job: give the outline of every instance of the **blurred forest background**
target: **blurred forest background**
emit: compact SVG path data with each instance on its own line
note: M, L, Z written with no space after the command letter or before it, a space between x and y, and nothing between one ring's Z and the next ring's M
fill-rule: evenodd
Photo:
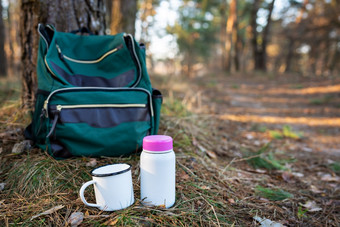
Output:
M107 1L103 0L85 1L75 0L57 1L1 0L0 35L0 76L18 77L20 74L23 79L23 99L28 103L34 96L36 82L34 78L35 72L36 46L38 42L38 38L36 30L38 22L54 24L58 30L67 31L75 30L81 27L89 27L95 34L114 34L118 32L126 32L134 34L140 42L144 42L147 46L149 70L158 73L193 77L217 72L230 73L238 72L247 73L260 70L279 75L292 72L298 75L311 76L326 76L339 74L340 68L340 4L338 0L195 0L125 0ZM158 50L163 50L163 54L157 54Z

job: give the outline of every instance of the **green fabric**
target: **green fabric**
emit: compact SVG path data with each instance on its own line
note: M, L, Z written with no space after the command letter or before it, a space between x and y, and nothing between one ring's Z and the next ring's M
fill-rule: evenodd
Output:
M34 141L38 147L49 152L52 156L58 159L73 156L117 156L129 154L141 150L143 137L152 134L157 134L160 116L161 98L152 96L152 88L145 62L145 49L140 47L138 43L130 36L123 34L99 36L95 35L81 35L56 31L52 26L39 25L38 29L40 36L37 64L38 92L31 126L26 129L28 137ZM88 105L99 105L101 104L143 104L147 108L148 120L140 120L137 116L135 121L133 115L127 119L133 119L127 123L123 121L117 125L108 127L94 127L86 122L68 123L61 122L60 117L61 112L57 111L56 106L61 105L67 106ZM86 114L86 110L81 109L77 113ZM50 131L52 136L46 138ZM117 112L117 117L123 114Z
M153 102L154 114L155 115L154 118L154 127L153 127L154 129L153 134L155 134L155 136L158 132L159 125L160 121L160 115L162 100L162 98L158 98L160 97L156 98L153 98Z
M143 137L146 136L151 124L147 122L130 122L126 123L123 123L114 128L93 128L88 125L83 123L75 124L59 124L56 133L57 138L60 134L60 140L73 155L78 156L91 156L95 157L100 156L118 156L127 154L127 150L131 153L140 151ZM129 131L128 136L123 132L126 132ZM49 153L53 155L52 151L49 149Z

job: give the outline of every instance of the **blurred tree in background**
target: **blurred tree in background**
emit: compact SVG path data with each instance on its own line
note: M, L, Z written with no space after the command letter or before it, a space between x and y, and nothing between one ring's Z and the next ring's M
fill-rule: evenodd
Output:
M177 40L179 55L183 58L182 65L182 71L189 76L194 76L194 65L198 62L202 62L206 63L209 62L209 58L213 52L212 46L216 41L215 33L217 33L216 22L212 13L213 5L214 1L200 1L196 2L192 1L184 1L178 12L179 14L179 19L173 27L168 26L167 31L175 36Z
M137 9L137 0L108 0L106 1L107 5L109 18L109 24L108 22L111 32L111 34L114 34L124 32L135 35L135 24Z
M7 73L7 62L5 50L5 26L4 28L3 18L2 13L3 15L2 1L0 0L0 11L1 15L0 20L0 64L0 77L2 77L6 75Z
M8 69L8 74L19 74L17 66L22 65L21 73L23 80L23 98L29 106L33 99L36 87L35 66L38 38L36 30L38 22L53 24L58 30L65 31L75 30L83 26L88 27L96 34L125 32L139 35L139 39L146 44L148 51L147 55L152 68L157 68L160 62L165 63L161 72L167 72L165 68L176 68L180 66L181 73L191 77L213 72L220 73L232 73L237 72L250 73L256 70L279 74L284 73L295 73L299 75L337 75L340 71L340 4L339 0L185 0L115 0L111 1L105 0L86 1L75 0L55 1L23 0L19 1L11 0L2 0L0 24L0 75L6 74L6 64ZM150 51L156 35L161 36L171 36L177 50L176 54L170 54L157 62L152 59L155 52ZM162 7L168 7L177 14L176 20L164 26L164 21L159 21L158 13ZM162 47L155 47L156 51Z

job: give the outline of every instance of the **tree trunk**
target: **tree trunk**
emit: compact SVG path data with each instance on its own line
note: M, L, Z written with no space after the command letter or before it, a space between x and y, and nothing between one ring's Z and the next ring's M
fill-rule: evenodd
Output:
M115 33L125 32L134 35L135 33L135 24L137 9L137 0L112 0L111 17L111 24L110 28L111 30L111 34L117 34Z
M338 43L340 43L340 39L339 39L335 41L335 44L334 53L332 57L332 60L330 62L329 69L331 73L336 73L336 67L339 61L340 56L340 52L337 47Z
M291 65L294 54L294 52L295 48L294 50L295 43L294 38L290 37L289 36L288 48L288 52L286 58L286 63L285 72L290 72L291 70Z
M308 61L310 68L310 73L314 74L315 76L316 72L316 68L318 53L316 45L315 47L316 43L315 45L311 45L311 49L309 53L309 63Z
M251 10L250 21L250 27L252 36L251 41L253 51L254 67L256 69L258 69L259 63L259 59L260 51L258 47L257 38L258 38L257 25L257 21L256 23L257 17L257 13L259 9L260 0L254 0L253 6Z
M8 1L7 16L7 41L9 48L8 59L7 63L8 69L13 69L14 67L14 51L13 42L11 35L11 30L14 29L12 25L12 18L11 11L12 5L11 1Z
M225 42L226 57L225 70L229 71L230 73L232 66L232 61L234 54L236 44L235 40L237 40L237 34L236 37L237 31L235 25L237 26L236 22L237 18L237 1L235 0L231 0L230 5L228 19L226 29L226 44Z
M297 38L295 37L299 37L302 36L301 31L300 29L297 29L299 34L294 36L295 35L288 35L289 42L288 43L288 50L286 58L286 65L285 72L290 72L292 67L291 67L294 56L295 46L296 40ZM301 8L297 17L296 16L295 24L296 26L294 27L298 28L300 23L301 23L303 16L304 13L306 9L306 6L309 2L309 0L304 0ZM290 31L288 30L289 33L295 31Z
M219 11L221 19L220 24L220 43L222 52L221 55L221 67L222 69L226 69L226 57L228 53L227 54L225 46L226 44L226 27L227 23L226 8L226 1L222 1L221 5L220 6Z
M267 23L263 30L263 31L260 45L258 42L258 33L256 29L257 27L257 13L259 9L260 0L254 0L254 2L253 7L251 11L250 22L252 33L252 38L251 42L253 47L254 66L255 70L267 71L266 70L266 49L267 47L270 28L271 22L271 17L274 6L275 0L272 0L270 4L269 5L268 10Z
M36 64L38 45L39 37L37 31L38 23L45 23L54 25L57 30L67 32L85 27L89 28L94 34L104 34L105 30L105 9L104 0L96 0L92 1L88 0L47 0L43 1L21 0L21 11L20 32L22 50L22 54L21 58L22 62L22 79L23 88L22 97L23 107L32 108L34 103L35 93L37 89Z
M0 0L0 36L0 77L6 76L7 74L7 62L5 50L4 48L5 44L5 29L2 16L2 9L3 11L2 5L2 1Z
M267 55L266 48L267 50L268 39L270 31L270 27L272 20L271 18L274 6L275 0L272 0L272 1L269 6L268 11L267 23L264 29L262 36L261 52L259 64L257 68L263 71L266 71Z
M238 72L240 68L239 63L239 50L240 52L239 44L240 34L239 36L238 22L238 18L237 11L238 13L237 6L237 2L236 0L232 0L235 1L234 6L233 4L234 10L234 18L233 33L232 37L234 49L234 54L233 58L236 72L237 70Z

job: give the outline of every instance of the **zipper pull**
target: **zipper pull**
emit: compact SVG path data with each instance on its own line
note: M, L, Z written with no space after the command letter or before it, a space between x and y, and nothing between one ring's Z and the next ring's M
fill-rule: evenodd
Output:
M60 58L63 60L63 55L60 48L58 44L56 44L56 48L58 52Z
M42 115L43 113L45 117L48 118L48 100L47 98L44 102L43 108L42 111Z
M53 121L52 126L47 136L45 137L48 138L49 138L53 133L55 138L55 136L54 132L55 132L56 125L59 119L59 117L62 107L61 105L57 105L57 111L54 112L54 117Z
M60 48L58 44L56 44L56 48L58 52L59 58L63 61L65 65L69 70L72 74L74 74L73 70L71 68L67 62L68 61L65 61L64 55L62 53Z

